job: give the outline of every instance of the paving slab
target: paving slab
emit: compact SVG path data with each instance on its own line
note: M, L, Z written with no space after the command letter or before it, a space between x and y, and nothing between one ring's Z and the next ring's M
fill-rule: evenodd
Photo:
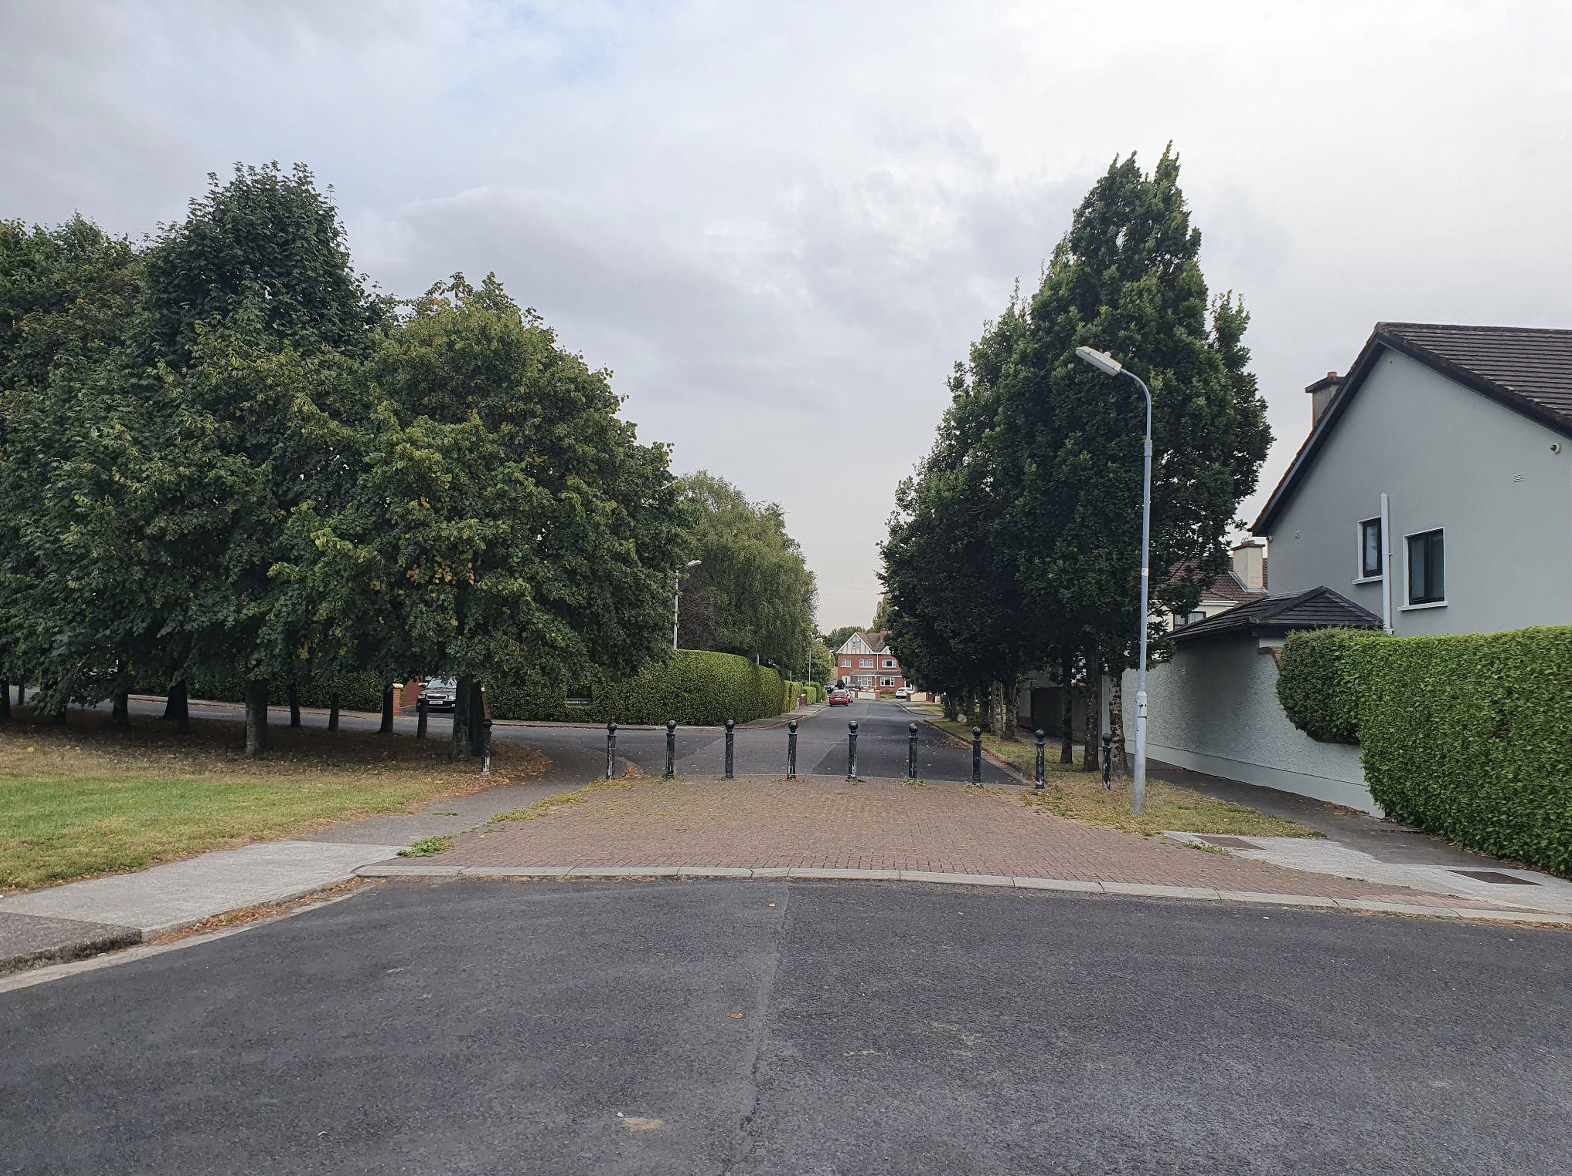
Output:
M142 934L135 928L97 922L0 911L0 974L45 963L69 961L141 942Z
M359 866L393 856L399 845L342 844L283 840L210 853L131 874L117 875L0 899L0 912L69 919L134 928L145 938L153 938L238 908L287 900L337 883L351 877Z

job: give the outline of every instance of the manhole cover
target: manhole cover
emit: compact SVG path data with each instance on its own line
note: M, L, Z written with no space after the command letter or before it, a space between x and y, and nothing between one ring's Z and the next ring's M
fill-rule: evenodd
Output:
M1226 836L1208 836L1203 839L1210 844L1222 847L1248 849L1258 849L1259 847L1251 842L1238 837Z
M1454 873L1480 881L1496 884L1517 885L1538 885L1533 880L1516 877L1499 871L1483 870L1455 869Z

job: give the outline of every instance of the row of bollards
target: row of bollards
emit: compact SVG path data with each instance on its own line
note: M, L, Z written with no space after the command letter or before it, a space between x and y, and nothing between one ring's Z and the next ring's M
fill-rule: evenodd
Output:
M1045 732L1039 729L1034 732L1035 740L1034 788L1041 791L1045 786ZM735 721L727 720L725 724L724 747L724 777L734 779L735 757ZM847 781L857 780L858 720L849 720L848 727ZM796 779L797 773L798 720L788 721L787 756L787 779ZM971 784L981 784L982 750L982 730L974 725L972 731ZM667 721L664 776L668 779L674 778L677 722ZM912 722L908 730L907 779L917 779L918 723ZM617 723L607 722L606 779L612 779L615 765ZM1111 788L1111 736L1105 733L1102 737L1102 781L1104 789ZM485 750L489 770L490 720L485 723Z

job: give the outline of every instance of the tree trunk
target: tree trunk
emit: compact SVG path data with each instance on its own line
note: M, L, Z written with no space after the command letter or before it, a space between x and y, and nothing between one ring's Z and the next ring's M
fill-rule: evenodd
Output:
M382 698L381 719L378 731L379 734L392 734L394 729L394 700L396 683L389 682L385 686Z
M954 691L947 691L941 697L942 712L945 719L952 722L957 721L959 713L959 704Z
M1100 766L1100 695L1102 679L1102 669L1096 645L1091 643L1085 652L1086 710L1084 726L1084 745L1082 759L1082 770L1096 772Z
M16 705L20 707L26 705L25 689L25 683L19 682L16 689Z
M172 683L168 687L166 697L166 704L160 719L171 721L175 719L177 711L177 690L183 689L183 680Z
M450 750L450 759L456 762L470 758L471 750L469 743L469 715L471 678L460 676L455 693Z
M487 714L485 695L480 684L476 682L471 685L469 712L469 747L471 757L481 757L484 751L484 725Z
M301 725L300 705L298 687L296 683L292 681L287 686L287 698L289 710L289 727L298 729Z
M175 718L177 734L182 736L188 734L190 729L189 692L186 682L183 678L174 688L178 693L175 709Z
M1019 676L1011 674L1007 682L1000 683L1001 712L1003 721L1003 738L1012 741L1018 737Z
M996 680L989 684L987 708L989 729L1003 738L1008 738L1007 729L1004 713L1003 696L1003 688L1001 683Z
M245 753L250 758L259 758L266 750L267 726L268 683L264 680L247 681L244 688L245 710Z
M327 729L330 733L339 731L340 715L340 703L338 694L333 692L330 696L330 711Z
M113 693L111 726L118 728L126 728L130 727L128 700L128 690L118 687Z
M10 721L11 713L11 706L9 688L8 684L0 682L0 722Z
M1122 716L1122 674L1111 674L1109 712L1113 773L1120 775L1127 775L1130 769L1125 744Z
M1061 657L1060 675L1061 685L1061 742L1059 762L1063 765L1073 764L1074 760L1072 747L1073 737L1073 659L1068 649Z

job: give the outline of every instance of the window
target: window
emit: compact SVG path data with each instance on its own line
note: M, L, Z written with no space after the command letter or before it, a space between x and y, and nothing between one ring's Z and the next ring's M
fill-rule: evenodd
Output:
M882 664L884 669L893 669L896 665L894 659L888 658L884 658Z
M871 658L860 658L860 664L862 668L872 668L874 664L874 659L870 657Z
M890 677L883 677L880 681L880 685L886 687L893 687L895 684L894 679Z
M1377 578L1383 576L1382 532L1380 518L1363 520L1359 525L1360 547L1360 578Z
M1199 610L1193 610L1176 620L1176 627L1184 627L1206 619L1206 612Z
M1440 603L1445 602L1444 559L1444 546L1443 531L1438 529L1406 536L1407 556L1408 604L1413 605Z

